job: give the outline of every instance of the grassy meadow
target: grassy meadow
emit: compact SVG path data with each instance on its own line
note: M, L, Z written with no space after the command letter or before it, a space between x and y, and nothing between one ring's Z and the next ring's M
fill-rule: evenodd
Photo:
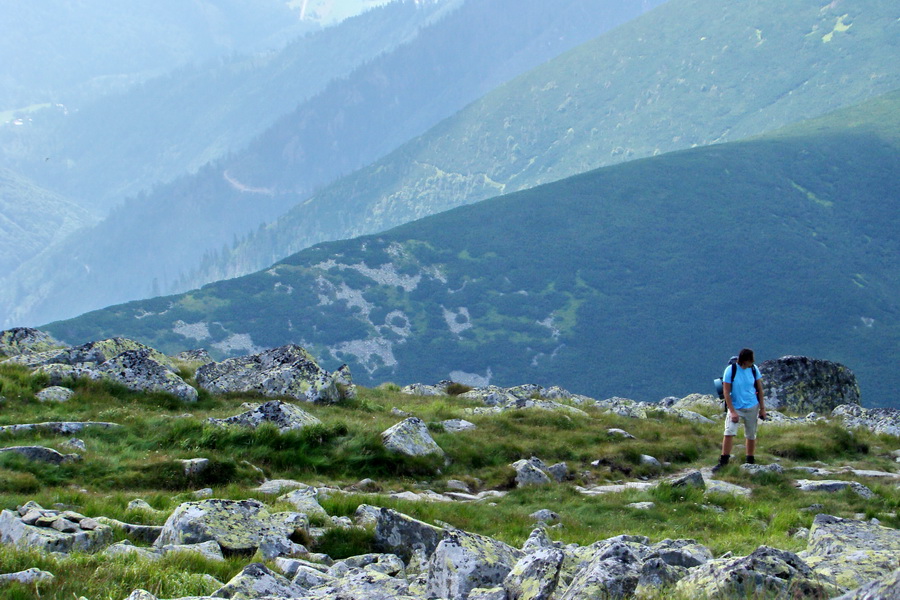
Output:
M29 462L17 455L0 454L0 508L12 509L32 499L46 508L65 506L92 517L105 516L128 522L160 525L177 505L194 499L193 491L211 486L217 498L258 498L276 511L294 508L252 490L261 482L260 469L268 479L294 479L311 485L348 487L367 477L375 481L376 494L335 494L319 501L331 516L351 516L361 503L390 507L431 523L446 523L520 547L536 524L529 514L546 507L561 515L561 524L548 530L554 540L583 545L624 533L645 535L655 542L667 538L694 538L718 555L729 552L742 556L763 544L797 552L805 548L805 540L793 535L810 526L817 511L843 517L877 517L885 526L898 527L900 499L895 483L856 477L878 495L867 501L853 493L823 494L801 492L792 485L792 473L749 475L734 464L721 471L718 478L753 489L751 497L709 494L662 484L650 490L586 496L574 488L661 477L714 464L719 454L721 426L695 424L662 414L647 420L630 419L586 408L587 416L528 409L493 415L470 415L464 410L478 405L457 397L417 397L401 394L395 384L359 389L358 398L339 405L302 405L323 424L282 435L272 426L254 430L213 427L204 421L244 412L243 403L263 400L255 395L212 396L202 391L198 403L187 405L167 395L138 393L110 383L82 380L67 382L77 394L66 403L39 403L33 394L49 383L21 368L0 365L0 425L57 421L106 421L121 424L121 428L85 430L76 436L86 444L82 461L53 466ZM135 558L79 554L57 557L0 546L0 574L36 567L55 573L54 581L38 585L0 584L0 597L12 600L33 598L120 600L139 587L165 598L209 594L220 586L204 574L226 583L251 559L233 556L223 563L172 554L152 564ZM799 426L761 426L758 462L780 462L785 468L802 465L893 470L897 438L823 423ZM381 446L380 433L401 420L391 409L396 408L424 419L449 460L411 459L390 454ZM575 479L562 484L516 490L511 462L536 455L548 464L566 461ZM446 491L450 479L464 480L475 492L490 489L509 491L506 496L475 503L430 503L389 498L390 491ZM372 551L372 531L335 529L308 543L309 549L339 558ZM70 436L2 433L0 447L41 444L69 454L64 445ZM193 478L184 475L179 459L208 457L211 467ZM476 430L454 434L444 431L439 421L460 417L478 425ZM158 513L127 509L129 501L144 498ZM663 461L663 469L641 465L643 453ZM636 439L622 439L606 432L610 428L623 428ZM627 504L651 500L655 506L648 510L629 508ZM190 379L193 370L187 365L181 372ZM734 455L744 457L740 439Z

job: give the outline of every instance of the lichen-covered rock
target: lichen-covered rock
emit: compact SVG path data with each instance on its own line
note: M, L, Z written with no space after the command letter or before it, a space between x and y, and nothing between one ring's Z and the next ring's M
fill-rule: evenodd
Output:
M867 429L877 434L885 434L900 437L900 410L893 408L877 408L867 409L855 404L847 404L836 407L832 412L832 416L841 419L845 427L849 429L860 427Z
M680 539L676 540L666 539L652 546L652 553L648 558L658 558L670 565L688 568L699 566L713 559L712 553L709 549L692 539Z
M226 554L252 554L258 549L263 539L270 536L288 538L294 535L296 528L306 526L302 521L288 520L285 513L270 513L263 504L255 500L206 499L182 504L170 515L154 545L159 547L171 544L192 544L215 540Z
M154 543L159 537L162 531L162 526L158 526L128 523L102 516L96 518L99 523L106 525L115 529L119 529L131 537L149 544Z
M15 453L23 456L31 461L41 462L58 465L67 462L79 461L82 458L76 454L62 454L53 449L40 446L15 446L13 447L0 448L0 453Z
M652 597L658 594L659 588L671 586L681 579L685 577L688 572L686 567L670 564L659 558L650 558L642 563L638 580L637 586L635 590L636 597Z
M325 586L314 590L317 598L332 598L344 600L414 600L410 593L410 585L405 579L392 577L383 573L368 569L353 572Z
M274 400L262 404L251 410L225 419L219 419L209 418L208 422L219 425L236 425L254 428L264 423L272 423L282 432L293 430L298 430L311 425L322 424L319 419L296 406L279 400Z
M829 361L800 356L786 356L778 359L765 361L759 366L766 398L766 408L785 409L798 413L817 412L829 412L841 404L860 404L860 392L855 376L850 369L840 364Z
M318 494L316 488L310 487L307 487L294 490L278 498L278 501L292 504L298 512L305 514L311 518L328 519L329 515L319 503L317 498Z
M556 589L559 581L560 570L565 554L560 550L553 548L544 548L527 555L518 561L503 581L503 586L506 590L508 600L549 600Z
M870 581L884 577L896 569L898 556L900 552L900 531L869 522L844 519L819 513L815 518L809 534L807 548L800 556L822 577L835 580L843 589L853 589Z
M7 425L8 426L0 426L0 433L6 433L11 434L36 432L43 433L66 435L77 433L90 428L99 428L104 429L120 427L120 424L105 422L45 422L43 423Z
M68 401L76 393L72 390L61 386L51 386L41 390L35 394L37 400L43 402L55 402L59 403Z
M432 438L424 421L416 417L410 417L393 426L382 433L382 440L384 445L389 451L410 456L424 456L434 454L443 456L444 452Z
M588 564L577 570L574 579L559 600L579 600L583 598L629 598L635 591L639 580L642 564L640 550L635 548L633 544L624 542L615 542L605 546L601 551L596 553Z
M269 596L290 598L305 595L306 590L292 583L286 578L270 570L263 563L250 563L224 586L215 592L211 597L218 598L228 598L238 600L248 600Z
M12 573L0 574L0 583L7 582L15 582L26 585L31 585L53 581L54 577L52 573L35 568L31 568L26 570Z
M515 565L524 556L522 552L494 539L458 530L444 532L444 537L438 545L429 561L426 590L430 597L444 598L450 600L465 600L471 590L475 588L488 588L501 584Z
M160 392L171 394L187 402L193 402L197 400L198 394L197 390L188 384L165 363L159 361L160 354L154 350L145 348L125 351L107 360L96 367L93 378L103 378L118 382L133 390L139 391Z
M511 464L516 473L515 480L518 488L533 485L546 485L552 483L551 479L545 471L546 467L543 470L539 465L543 465L543 463L537 463L533 460L522 459Z
M211 363L198 368L195 379L200 387L214 393L243 392L256 392L268 397L287 397L310 402L338 402L354 392L349 379L349 370L343 368L334 374L329 373L320 367L306 350L296 345L288 345L253 355L228 359L220 363Z
M900 568L885 577L868 583L859 588L837 598L834 600L900 600Z
M376 548L382 551L396 554L407 560L412 557L416 549L420 550L427 556L431 556L443 538L444 532L442 528L431 525L388 508L380 508L375 516L376 521L374 539Z
M62 345L45 332L25 327L18 327L7 330L0 331L0 356L12 357L24 354L49 351Z
M87 518L72 512L64 516L58 511L44 509L34 503L22 508L22 514L7 510L0 511L0 543L36 549L46 552L54 552L67 553L72 551L95 552L104 548L112 542L113 532L110 527L99 524L92 520L87 529L81 527L79 523ZM66 522L57 528L53 525L59 521Z
M747 557L713 560L692 569L676 584L676 591L686 596L707 597L711 600L770 594L792 594L797 597L829 597L840 590L827 579L822 578L809 567L800 557L793 553L765 546L761 546Z
M795 481L795 486L802 491L815 492L828 492L833 493L840 492L846 489L850 489L860 496L866 499L871 499L875 497L875 493L870 489L864 485L854 481L834 480L809 480L801 479Z

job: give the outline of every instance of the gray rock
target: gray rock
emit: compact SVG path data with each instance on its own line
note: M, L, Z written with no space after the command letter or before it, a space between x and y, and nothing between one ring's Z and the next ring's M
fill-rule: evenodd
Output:
M648 502L639 502L631 503L626 505L627 507L632 508L639 510L648 510L652 509L656 506L654 502L646 501Z
M253 490L257 492L268 495L275 495L280 494L286 490L298 489L305 489L310 487L308 485L298 481L292 480L277 479L275 480L266 481Z
M682 566L669 564L660 558L650 558L642 563L636 589L636 597L649 596L653 596L655 591L658 593L659 588L671 586L686 576L688 569Z
M636 437L626 431L618 428L610 428L606 430L609 436L618 438L629 439L634 439Z
M489 588L476 588L470 591L468 596L468 600L507 600L507 592L504 587L500 586Z
M866 499L874 498L875 494L869 488L864 485L854 481L832 480L809 480L801 479L795 481L795 486L802 491L815 492L829 492L831 493L840 492L846 489L851 489L860 496Z
M550 538L543 526L539 526L533 530L524 544L523 543L522 552L529 553L541 549L553 548L556 547L556 543Z
M271 596L291 598L306 595L306 590L294 584L284 577L270 570L263 563L250 563L224 586L212 594L212 598L220 598L251 599Z
M278 501L292 504L297 510L311 518L329 519L329 515L319 503L317 497L317 490L311 487L307 487L294 490L278 498Z
M102 553L103 555L110 556L136 555L143 559L154 561L159 560L163 557L163 553L156 549L149 549L136 546L129 540L125 540L108 546Z
M662 465L659 460L652 456L648 455L640 455L640 464L646 466L657 468L662 468Z
M559 514L548 509L541 509L529 515L529 517L537 521L546 523L556 521L560 519L560 515Z
M870 582L857 589L847 593L834 600L900 600L900 569L899 569L886 576L875 581Z
M488 588L501 584L522 556L522 552L503 543L486 537L457 530L446 532L429 560L426 590L430 597L445 598L449 600L465 600L473 588Z
M185 382L177 373L173 371L170 362L165 363L158 360L159 353L149 348L124 351L97 366L95 370L88 375L94 378L103 378L118 382L133 390L151 392L163 392L173 395L186 402L195 402L198 397L197 390Z
M0 356L13 357L25 354L30 354L49 351L62 345L45 332L25 327L18 327L7 330L0 331Z
M13 573L0 574L0 583L7 582L16 582L25 585L33 585L52 581L55 577L52 573L35 568L29 569Z
M545 471L546 467L542 462L534 458L528 460L522 459L511 464L516 473L515 479L518 487L534 485L546 485L552 483L550 478Z
M556 482L561 483L567 480L570 475L569 467L564 461L553 465L547 468L547 472Z
M839 591L837 587L815 573L800 557L793 553L760 545L751 555L734 559L713 560L692 569L676 584L676 592L689 596L727 599L749 595L764 595L786 594L790 597L829 597Z
M102 525L89 530L76 529L70 533L59 531L51 527L60 517L52 511L45 511L46 517L39 519L32 525L24 523L17 512L3 510L0 514L0 543L14 545L27 548L33 548L46 552L54 552L67 553L73 551L96 552L111 544L113 537L112 528Z
M807 549L800 555L819 575L836 581L844 589L853 589L874 580L887 576L897 568L897 557L900 553L900 531L869 522L844 519L819 513L815 518L809 534Z
M287 397L310 402L337 402L354 393L353 385L348 383L349 370L343 368L333 374L321 369L309 353L298 345L288 345L253 355L229 359L219 363L211 363L198 368L195 377L200 387L214 393L243 392L256 392L268 397Z
M294 534L296 528L305 526L302 520L298 522L291 513L270 513L263 504L255 500L206 499L181 504L169 517L154 545L158 547L172 544L177 545L216 541L226 554L240 553L251 554L257 550L263 540L269 536L288 538Z
M76 393L68 388L60 386L51 386L36 393L37 400L43 402L55 402L59 403L66 402Z
M273 400L260 405L253 409L235 416L222 419L209 418L208 422L218 425L235 425L254 428L264 423L272 423L282 432L293 430L298 430L311 425L322 424L319 419L296 406L279 400Z
M131 537L138 539L140 541L150 544L154 543L159 537L162 532L163 527L148 525L128 523L102 516L96 519L97 522L109 527L121 530Z
M53 449L40 446L13 446L15 447L0 448L0 453L14 453L19 454L32 461L41 462L58 465L67 462L79 461L82 458L76 454L68 454L64 455Z
M414 600L410 593L410 585L405 579L391 577L380 572L366 569L352 572L345 577L315 590L316 597L321 598L348 600Z
M95 428L104 429L121 427L119 424L106 422L46 422L42 423L8 425L6 426L0 426L0 434L7 433L11 434L26 433L44 433L66 435L70 435L74 433L78 433L86 429L91 429Z
M842 419L845 427L849 429L860 427L865 428L877 434L885 434L900 437L900 410L892 408L879 408L867 409L855 404L847 404L836 407L832 412L833 417Z
M786 409L797 413L818 412L829 412L841 404L860 404L860 392L855 376L848 368L840 364L828 361L800 356L786 356L775 360L768 360L759 365L768 408L781 410Z
M710 479L706 481L706 494L724 494L736 496L749 496L753 493L751 489L724 481Z
M441 424L447 432L452 433L460 433L458 432L473 430L477 428L473 423L462 419L449 419L441 422Z
M198 475L207 469L209 466L210 461L206 458L195 458L191 459L180 459L179 462L181 462L183 466L184 474L189 477Z
M213 360L205 349L193 349L195 350L182 351L174 357L177 361L203 365L215 362Z
M682 475L673 478L669 480L670 485L675 488L682 487L706 488L706 483L700 471L696 470L692 470Z
M175 553L191 553L198 554L206 559L221 562L226 561L220 546L217 542L210 540L211 541L193 544L170 544L162 546L158 549L164 554Z
M768 465L744 463L740 467L740 469L754 475L760 473L772 473L781 474L785 472L782 466L776 463L768 464Z
M651 558L659 558L667 564L680 567L691 568L704 564L713 558L711 550L691 539L670 540L666 539L652 546Z
M574 578L559 600L580 600L584 598L622 598L629 597L635 592L640 575L642 562L639 554L630 543L619 541L605 545L602 551L596 553L588 563L577 571Z
M503 581L503 586L507 593L507 600L549 600L558 586L560 571L564 556L563 551L553 548L539 549L532 553L525 556L518 561Z
M424 456L434 454L443 456L444 452L437 444L431 436L424 421L415 417L410 417L393 426L382 433L382 440L385 446L389 451L410 456Z
M393 553L406 560L412 557L415 550L419 549L427 556L431 556L443 538L444 530L390 509L380 508L376 516L375 539L376 548L384 552Z

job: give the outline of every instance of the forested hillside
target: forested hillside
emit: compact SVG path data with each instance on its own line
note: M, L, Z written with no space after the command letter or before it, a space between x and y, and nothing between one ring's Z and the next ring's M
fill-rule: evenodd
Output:
M756 139L681 151L606 168L432 216L375 236L317 245L256 274L206 286L186 294L121 305L45 327L55 336L72 344L119 334L170 352L202 346L221 356L297 342L335 366L347 361L360 383L454 380L480 383L557 385L598 398L616 395L642 400L709 391L724 362L742 346L754 347L760 360L796 353L841 362L858 375L865 405L896 405L897 375L889 360L900 342L900 254L898 196L900 192L900 92Z

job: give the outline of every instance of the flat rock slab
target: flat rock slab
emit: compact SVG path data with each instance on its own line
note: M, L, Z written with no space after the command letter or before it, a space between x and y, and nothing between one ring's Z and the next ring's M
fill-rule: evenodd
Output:
M801 480L796 480L795 484L801 491L816 492L826 492L833 493L840 492L847 489L851 489L860 496L866 499L874 498L875 494L869 488L864 485L854 481L832 480Z
M12 433L10 434L36 432L66 435L77 433L89 428L111 428L120 427L120 424L105 422L42 422L44 423L26 424L17 424L4 426L0 426L0 433Z
M45 463L58 465L67 462L72 462L82 459L78 454L62 454L53 449L41 446L13 446L15 447L0 448L0 453L15 453L21 455L30 460Z

